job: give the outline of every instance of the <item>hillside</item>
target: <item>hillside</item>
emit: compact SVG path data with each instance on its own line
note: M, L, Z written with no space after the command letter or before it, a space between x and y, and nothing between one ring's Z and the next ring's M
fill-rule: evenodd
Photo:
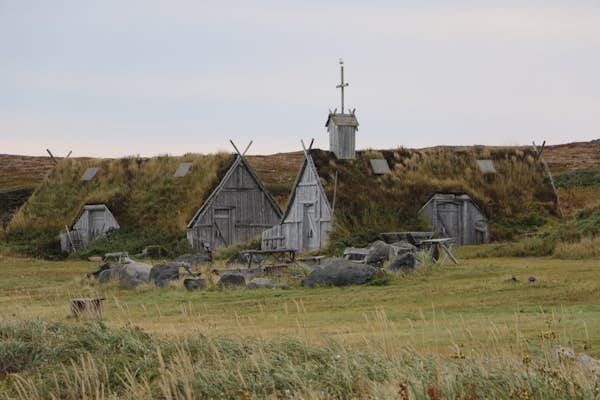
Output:
M572 143L547 147L544 151L543 156L554 175L563 210L568 215L572 215L580 210L597 204L600 199L600 140L595 141Z

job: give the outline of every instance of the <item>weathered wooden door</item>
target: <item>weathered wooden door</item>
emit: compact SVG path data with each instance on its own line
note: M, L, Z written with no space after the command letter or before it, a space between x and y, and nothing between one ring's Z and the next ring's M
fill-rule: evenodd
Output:
M89 210L88 213L89 213L88 238L90 241L101 235L104 231L106 223L105 213L104 210Z
M305 203L303 208L302 227L302 250L306 251L311 249L311 243L314 239L315 235L317 234L316 229L316 225L314 219L314 203Z
M215 209L214 214L214 224L213 228L214 236L213 234L214 240L213 247L216 248L229 246L232 242L231 237L232 227L232 223L231 218L232 214L231 209Z
M458 203L450 202L441 202L437 204L437 230L441 232L448 237L455 238L457 246L461 244L460 217L460 206Z

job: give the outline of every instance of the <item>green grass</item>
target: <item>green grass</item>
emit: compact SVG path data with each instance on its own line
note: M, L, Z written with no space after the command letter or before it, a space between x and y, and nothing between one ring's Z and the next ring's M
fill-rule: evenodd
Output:
M600 187L600 167L593 167L591 168L584 168L567 171L556 176L555 177L555 183L557 187L566 189L576 187Z
M146 286L133 290L122 290L112 285L101 286L82 277L95 266L88 262L50 262L8 258L1 263L3 278L0 284L0 299L3 315L26 319L38 318L63 319L68 316L68 299L77 296L98 296L107 298L103 321L112 326L120 326L128 322L158 334L174 334L196 329L206 334L254 334L254 327L267 336L307 333L317 336L325 334L351 342L372 331L365 318L383 308L390 320L397 324L403 336L411 336L425 327L431 327L435 315L440 328L438 333L429 332L416 343L425 350L432 344L449 345L452 337L444 330L459 321L473 332L486 334L488 317L508 324L502 327L511 332L517 314L523 329L533 334L543 328L545 317L539 307L563 314L564 321L569 320L574 333L579 332L585 322L591 331L600 333L599 306L590 306L590 298L596 298L600 291L598 261L567 261L543 258L466 260L464 265L424 271L403 277L395 277L388 286L306 289L294 286L289 290L211 290L189 293L176 286L163 289ZM536 276L538 281L534 285L526 282L528 276ZM476 346L486 341L479 336L471 344ZM471 341L462 329L461 337L467 345ZM517 284L507 281L514 275L520 280ZM333 317L337 324L330 324ZM506 336L502 341L511 342Z
M517 257L540 256L552 256L564 259L575 259L594 258L600 256L598 245L600 234L600 202L593 206L583 209L574 215L536 235L512 242L493 243L479 246L468 246L458 250L461 255L467 257Z
M96 398L275 398L294 394L297 398L395 398L403 384L414 398L482 398L488 396L508 398L511 390L520 398L526 389L532 398L594 398L594 380L582 369L557 364L548 354L551 345L563 344L599 357L600 353L600 305L594 301L600 294L600 271L595 260L566 261L547 258L506 258L466 260L461 266L436 266L404 276L393 276L386 286L305 289L293 284L290 290L209 289L191 293L176 285L165 288L144 286L128 291L113 285L98 285L82 276L95 265L84 261L52 262L3 256L0 263L3 278L0 282L0 369L12 368L0 383L0 390L21 398L70 398L93 397L97 390L104 394ZM76 297L106 297L101 325L85 323L69 317L69 299ZM527 283L529 275L538 278L534 284ZM523 357L531 357L531 365L522 362ZM564 377L553 376L553 367Z
M189 293L178 285L162 288L147 286L128 291L111 284L103 286L82 277L95 265L82 261L52 262L3 256L0 263L3 278L0 282L0 370L4 369L4 379L0 378L0 393L20 398L115 398L320 398L396 398L404 384L414 399L453 398L457 393L463 398L511 398L523 398L525 389L532 398L594 398L594 378L576 366L561 366L548 355L551 345L563 344L599 357L600 353L600 305L594 301L600 294L600 271L595 260L566 261L546 258L506 258L467 260L460 266L433 267L405 276L395 276L384 286L306 289L294 285L288 290L211 289ZM101 325L79 321L69 316L69 298L82 297L106 297ZM527 282L529 275L538 278L534 285ZM531 364L522 362L524 357L531 357Z

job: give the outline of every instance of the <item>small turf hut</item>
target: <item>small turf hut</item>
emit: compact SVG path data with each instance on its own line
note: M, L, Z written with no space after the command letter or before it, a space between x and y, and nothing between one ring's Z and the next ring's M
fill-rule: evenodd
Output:
M187 238L194 248L201 250L212 250L238 243L246 242L260 236L264 230L272 226L281 218L282 213L280 207L258 177L242 153L239 153L225 175L187 225Z
M456 245L470 245L486 243L489 241L488 225L486 217L478 205L473 201L469 195L463 193L459 194L449 193L434 193L419 211L418 215L425 218L430 225L431 229L445 237L449 237L454 239Z
M86 245L92 241L102 236L111 230L121 228L114 216L105 204L92 204L90 205L85 205L81 210L75 222L69 230L61 235L60 239L61 245L62 252L69 252L74 251Z

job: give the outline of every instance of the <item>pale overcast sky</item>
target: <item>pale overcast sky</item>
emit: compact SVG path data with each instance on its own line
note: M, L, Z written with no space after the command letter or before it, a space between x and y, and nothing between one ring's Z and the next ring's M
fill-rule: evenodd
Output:
M299 140L315 138L318 148L329 147L324 123L329 109L339 107L339 92L334 88L339 79L338 58L344 58L349 83L345 104L355 109L361 126L357 138L358 148L422 147L440 144L527 144L546 140L551 144L600 138L600 1L351 1L164 1L0 0L0 153L43 155L48 146L61 156L73 149L73 156L106 156L175 154L229 150L229 137L243 146L253 138L252 154L299 150Z

